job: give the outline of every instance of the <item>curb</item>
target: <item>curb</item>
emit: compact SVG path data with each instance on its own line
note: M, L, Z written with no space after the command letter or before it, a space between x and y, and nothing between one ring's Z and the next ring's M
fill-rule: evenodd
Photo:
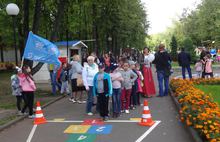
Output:
M27 117L29 115L24 115L26 116L21 116L11 121L10 121L7 123L1 126L0 127L0 132L9 127L21 121ZM55 99L50 101L42 106L42 108L45 108L50 105L61 99L65 97L64 95L61 96Z
M185 125L184 126L191 135L194 141L195 142L203 142L203 141L196 130L192 127L190 125L190 127L185 124L185 123L181 123ZM173 92L170 87L169 91L170 89L170 95L178 110L180 110L181 107L178 101L173 94Z

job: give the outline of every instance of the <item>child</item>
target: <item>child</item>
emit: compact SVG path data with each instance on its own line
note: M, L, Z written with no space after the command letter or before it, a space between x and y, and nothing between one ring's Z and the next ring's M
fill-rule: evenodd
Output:
M113 72L110 75L112 80L113 92L112 98L113 108L113 117L117 117L115 118L119 117L121 110L121 84L124 79L123 79L122 75L118 69L118 65L116 64L115 63L112 67Z
M212 55L208 54L204 57L204 61L202 60L201 60L204 65L204 74L205 78L208 78L213 77L212 65L212 61L211 56Z
M202 73L202 69L203 71L202 66L202 61L198 60L195 65L195 70L198 78L200 78Z
M93 82L93 91L94 95L96 95L98 100L100 116L102 117L104 121L107 121L108 119L109 113L108 108L109 98L112 94L112 86L111 79L110 75L104 72L105 68L105 65L102 63L101 63L97 66L99 67L99 71L95 76Z
M31 74L31 70L29 66L25 65L22 68L22 74L19 75L19 79L20 85L22 89L22 93L25 104L21 112L24 114L25 111L28 106L29 110L29 118L35 118L35 115L33 115L33 110L34 96L34 92L36 89L36 88L33 78Z
M68 82L69 76L69 70L67 66L67 63L63 63L62 68L61 75L60 73L61 87L61 94L65 93L64 92L69 96L70 96L69 86Z
M122 83L122 91L121 100L122 104L121 108L122 110L121 112L129 113L129 110L128 109L130 105L130 98L132 89L132 85L137 78L137 76L133 71L129 69L129 65L128 61L125 61L123 65L123 69L124 69L122 72L122 76L124 80Z
M16 66L15 73L15 74L11 76L11 81L12 95L15 96L16 96L17 103L16 101L16 103L18 111L18 115L22 115L21 110L22 97L21 88L19 82L19 80L18 75L21 74L21 70L20 68Z
M137 90L138 82L137 81L138 77L135 67L136 69L135 64L135 62L134 61L130 61L129 64L130 64L130 68L137 76L137 77L133 83L132 84L131 98L130 101L130 109L135 109L135 107L137 104Z
M137 87L137 105L140 105L140 94L143 93L143 88L142 90L143 85L142 80L143 82L144 78L140 70L140 64L136 63L135 65L136 67L136 71L138 76L137 83L138 84Z

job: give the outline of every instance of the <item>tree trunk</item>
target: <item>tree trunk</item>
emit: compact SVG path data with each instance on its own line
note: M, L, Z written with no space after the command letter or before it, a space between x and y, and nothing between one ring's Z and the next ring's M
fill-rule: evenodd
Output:
M92 17L94 18L93 21L93 27L92 25L93 29L92 34L93 32L92 36L93 34L93 39L95 39L94 43L93 44L93 48L97 55L99 56L98 51L98 37L97 30L96 19L95 21L97 12L96 10L96 6L93 2L92 9Z
M23 8L24 12L24 22L23 20L24 26L24 30L23 28L24 32L24 38L25 44L28 36L29 28L29 11L30 1L28 0L24 0L24 10Z
M3 46L4 45L0 44L0 50L1 58L1 62L4 62L4 57L3 50Z
M33 33L36 34L38 33L38 31L40 23L41 7L42 1L40 0L36 0L35 3L35 9L33 22L32 29ZM32 68L32 75L33 75L39 71L44 64L45 63L39 62L36 66ZM31 64L33 65L33 60Z
M37 34L38 32L40 22L41 8L42 1L40 0L35 0L35 9L33 22L32 29L33 33Z
M53 30L51 34L51 39L52 41L56 41L57 39L57 34L59 31L60 24L62 20L63 17L64 19L64 9L66 5L67 1L68 0L60 0L59 5L58 3L58 8L57 8L58 10L56 16L56 18L54 24ZM44 63L39 62L32 70L32 75L33 75L39 71L44 64ZM34 3L37 4L37 3L38 2ZM37 12L36 10L35 12Z
M57 39L57 35L58 35L57 33L59 32L60 24L62 20L62 19L64 16L64 10L66 5L68 1L66 0L60 0L57 8L58 9L57 12L53 28L51 35L51 39L52 41L56 41Z

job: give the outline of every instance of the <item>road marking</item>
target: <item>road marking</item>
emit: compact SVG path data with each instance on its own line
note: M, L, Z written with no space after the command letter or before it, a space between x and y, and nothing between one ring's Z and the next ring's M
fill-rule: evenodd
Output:
M156 126L162 121L155 121L155 124L148 129L142 136L138 138L135 142L142 142L142 141L146 136L150 134L151 130L152 132L155 127L156 129Z
M37 125L34 125L30 133L26 142L31 142L33 136L37 127Z
M109 122L110 123L118 123L125 122L129 123L140 122L139 120L107 120L109 121L104 121L105 123ZM77 120L73 120L59 121L49 120L46 122L57 123L80 123L85 121Z

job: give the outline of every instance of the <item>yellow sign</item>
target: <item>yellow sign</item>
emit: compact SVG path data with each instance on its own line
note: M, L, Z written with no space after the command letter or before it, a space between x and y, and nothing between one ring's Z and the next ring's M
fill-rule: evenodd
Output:
M64 118L57 118L52 121L54 122L61 122L65 120Z
M86 133L91 126L92 125L71 125L63 132L66 133L76 133L78 134L81 133L79 134Z
M141 118L130 118L131 121L141 121Z

